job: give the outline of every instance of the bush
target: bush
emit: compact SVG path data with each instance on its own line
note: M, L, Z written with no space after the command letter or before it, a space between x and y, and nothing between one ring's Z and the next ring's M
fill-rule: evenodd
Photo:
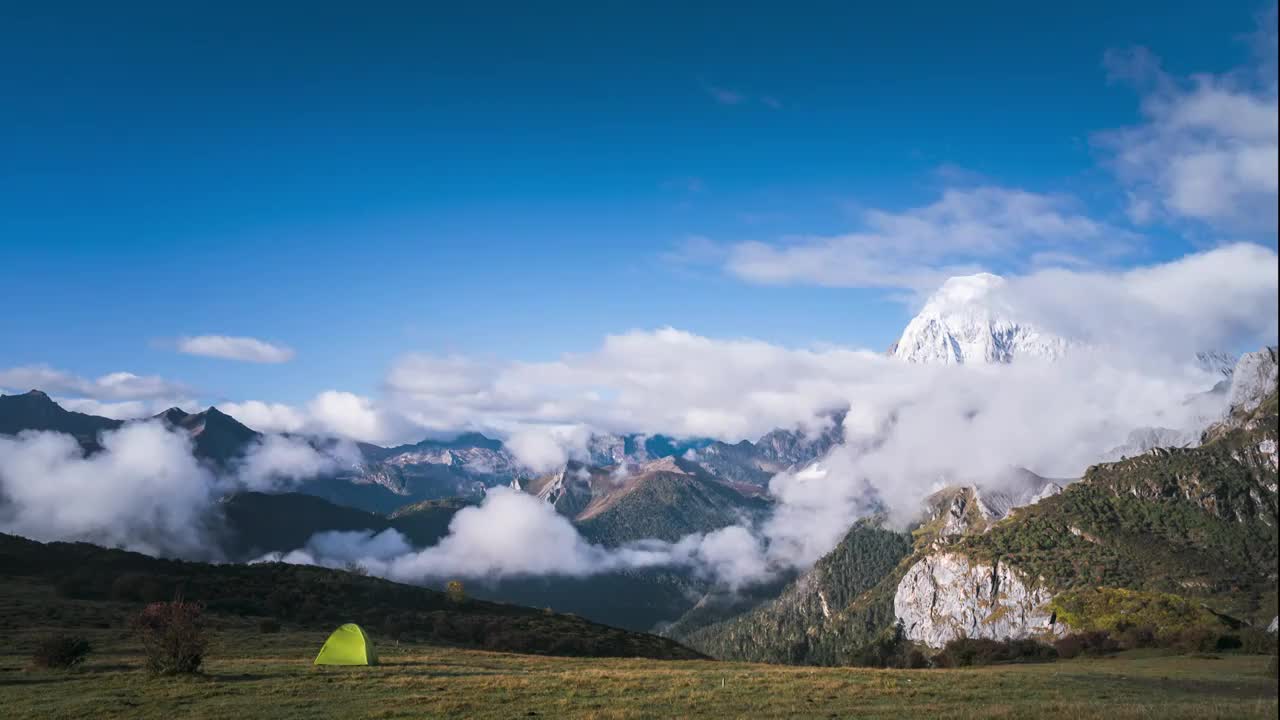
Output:
M1277 634L1258 628L1247 628L1240 632L1241 645L1240 650L1246 653L1264 655L1275 655L1277 651Z
M1218 637L1215 643L1215 650L1234 650L1242 648L1243 643L1239 635L1233 634L1226 634Z
M71 669L81 664L86 658L91 649L89 642L82 637L57 634L47 636L40 640L32 657L32 663L37 667L52 669Z
M935 665L948 668L1006 663L1047 662L1056 659L1058 652L1052 647L1030 639L1004 641L976 638L959 638L949 642L933 660Z
M1063 637L1054 642L1054 648L1060 658L1069 659L1080 655L1093 656L1100 656L1116 652L1120 649L1119 644L1106 631L1093 631L1074 634Z
M906 661L906 667L910 669L921 669L930 667L929 659L920 649L913 649L908 653Z
M1179 647L1195 645L1191 651L1212 649L1213 639L1225 629L1221 621L1197 602L1179 595L1105 587L1068 592L1055 597L1050 606L1057 620L1078 631L1106 631L1125 649L1159 646Z
M457 580L452 580L446 584L446 593L449 599L457 604L466 601L466 595L464 586L462 582Z
M150 575L137 573L127 573L117 577L112 583L110 591L110 598L117 601L156 602L172 596L172 590L159 578Z
M202 663L207 644L203 619L203 607L199 604L178 599L173 601L150 603L134 618L133 626L143 647L147 669L154 674L187 674L197 672Z
M1116 631L1114 636L1121 649L1136 649L1153 647L1170 644L1171 638L1176 637L1177 632L1168 632L1163 640L1157 636L1156 630L1149 626L1123 626Z
M1197 653L1215 650L1219 634L1210 629L1194 627L1185 629L1176 633L1172 633L1160 638L1160 644L1183 653Z
M260 633L265 634L272 634L277 633L281 630L281 625L279 621L273 618L266 618L259 621L258 626Z

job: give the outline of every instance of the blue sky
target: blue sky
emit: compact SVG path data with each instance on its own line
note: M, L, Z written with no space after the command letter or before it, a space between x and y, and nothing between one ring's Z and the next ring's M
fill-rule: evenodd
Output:
M716 338L750 337L791 347L828 343L879 349L892 342L912 313L908 288L853 281L759 280L734 271L725 257L742 242L784 247L792 236L826 237L865 227L869 210L898 214L931 205L950 187L994 186L1064 199L1054 209L1102 228L1070 261L1105 267L1156 263L1240 236L1274 245L1274 232L1169 214L1136 226L1130 193L1146 185L1111 168L1098 133L1145 124L1142 83L1118 82L1103 61L1108 51L1140 45L1161 59L1163 77L1229 73L1257 63L1246 37L1264 6L1257 3L1078 3L1048 10L1028 3L939 3L902 7L846 3L769 4L557 4L536 10L518 5L369 4L341 11L307 4L209 3L10 8L0 33L0 282L7 312L0 314L0 367L44 365L91 378L118 370L175 379L199 389L201 397L302 402L326 387L375 394L396 358L407 352L538 361L596 348L605 334L670 326ZM242 363L174 352L175 339L204 333L262 338L296 351L287 364ZM945 252L936 261L1020 273L1035 264L1022 250L979 255Z

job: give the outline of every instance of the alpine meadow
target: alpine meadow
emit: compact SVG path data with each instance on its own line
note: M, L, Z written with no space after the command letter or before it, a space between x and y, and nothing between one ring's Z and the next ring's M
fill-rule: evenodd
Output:
M0 339L0 718L1275 718L1280 710L1280 245L1280 86L1276 5L1264 0L1039 4L697 3L170 3L133 0L111 5L76 1L0 8Z

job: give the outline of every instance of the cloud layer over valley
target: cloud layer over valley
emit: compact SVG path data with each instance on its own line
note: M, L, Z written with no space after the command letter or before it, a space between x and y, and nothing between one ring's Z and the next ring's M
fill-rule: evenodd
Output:
M326 443L318 450L303 440L276 435L262 436L230 469L196 458L189 435L181 430L170 429L156 419L129 423L99 435L100 450L86 456L75 437L57 432L27 431L13 437L0 436L0 530L43 540L80 540L152 554L216 560L221 554L215 535L219 518L212 512L219 497L238 490L282 491L305 479L332 472L353 460L354 446L348 442Z

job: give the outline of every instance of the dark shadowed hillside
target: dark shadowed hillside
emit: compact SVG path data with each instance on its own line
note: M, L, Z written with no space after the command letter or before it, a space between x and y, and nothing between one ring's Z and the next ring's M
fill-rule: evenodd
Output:
M221 565L166 560L80 543L40 543L9 535L0 535L0 581L7 590L25 586L55 587L58 598L102 604L100 616L118 614L117 603L140 603L178 596L203 603L215 614L274 618L309 629L330 629L341 622L357 622L379 636L526 653L579 656L604 656L688 659L699 655L668 639L604 626L574 616L518 606L467 599L455 599L430 589L400 584L348 572L287 564ZM15 611L34 619L56 611L45 598Z

